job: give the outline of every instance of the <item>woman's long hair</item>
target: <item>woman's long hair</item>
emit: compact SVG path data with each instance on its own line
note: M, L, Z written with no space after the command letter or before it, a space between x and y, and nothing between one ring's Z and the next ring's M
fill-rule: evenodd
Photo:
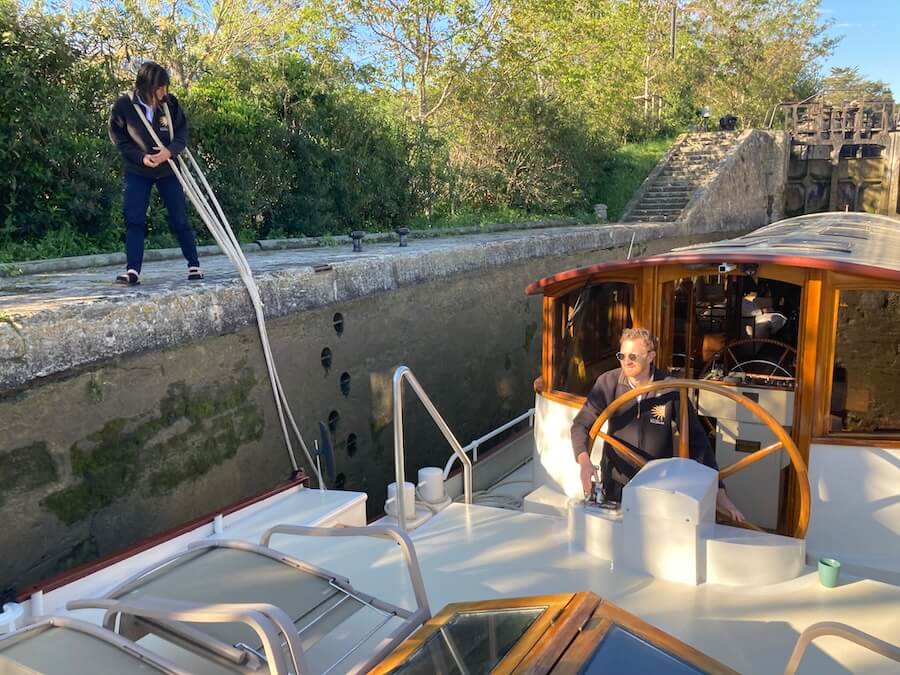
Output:
M143 62L138 71L135 83L135 90L137 94L144 103L148 105L152 105L157 102L153 99L157 89L164 86L168 87L170 83L170 78L168 73L165 68L154 62L150 61Z

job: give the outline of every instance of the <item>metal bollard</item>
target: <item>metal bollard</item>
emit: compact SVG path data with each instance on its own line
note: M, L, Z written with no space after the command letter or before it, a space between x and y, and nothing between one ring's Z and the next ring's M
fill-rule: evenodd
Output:
M352 231L349 236L352 240L353 244L353 252L362 252L362 240L365 236L365 232L357 230L358 231Z
M405 227L400 227L395 230L399 237L399 247L406 247L408 244L406 238L409 233L409 228Z

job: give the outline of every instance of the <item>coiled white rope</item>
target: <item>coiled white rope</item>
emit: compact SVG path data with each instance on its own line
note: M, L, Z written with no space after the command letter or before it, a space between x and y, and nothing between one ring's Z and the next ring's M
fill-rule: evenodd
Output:
M199 215L221 250L231 261L248 291L255 314L264 356L274 395L276 408L293 471L299 470L288 429L289 424L305 455L311 470L316 476L320 486L324 485L321 474L311 456L294 418L278 375L268 336L264 314L264 305L248 262L222 209L203 172L189 150L185 148L175 159L171 158L167 161ZM139 107L135 105L135 109L151 137L160 149L165 147ZM173 120L167 103L163 103L164 111L169 123L170 139L174 139Z

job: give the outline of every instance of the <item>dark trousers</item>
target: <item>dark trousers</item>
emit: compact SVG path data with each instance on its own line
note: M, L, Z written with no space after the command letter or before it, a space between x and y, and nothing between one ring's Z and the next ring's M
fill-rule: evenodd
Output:
M199 267L199 263L194 235L188 222L185 198L181 185L174 174L159 178L149 178L125 172L124 179L124 217L126 230L125 241L127 268L141 272L146 231L146 220L152 185L156 185L166 209L170 227L178 242L189 267Z

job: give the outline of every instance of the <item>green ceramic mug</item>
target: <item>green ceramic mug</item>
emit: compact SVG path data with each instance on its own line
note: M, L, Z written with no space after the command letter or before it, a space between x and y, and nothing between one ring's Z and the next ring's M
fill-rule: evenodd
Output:
M823 558L818 561L818 575L821 585L827 588L833 588L837 586L839 578L841 565L839 561L827 558Z

